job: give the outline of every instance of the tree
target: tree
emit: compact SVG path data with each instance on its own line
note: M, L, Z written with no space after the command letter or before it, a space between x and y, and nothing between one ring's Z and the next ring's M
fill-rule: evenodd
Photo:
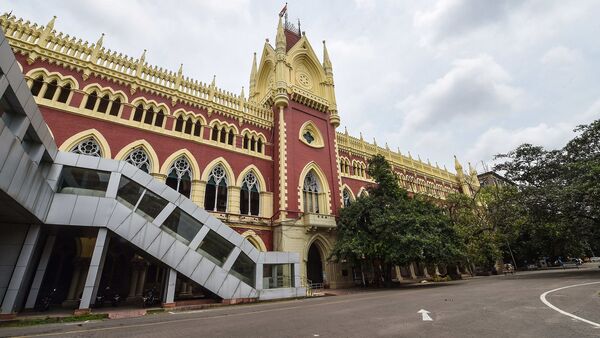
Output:
M445 203L448 211L448 215L465 245L465 252L468 262L476 266L491 269L498 260L502 259L503 255L502 249L516 238L518 228L523 221L524 213L516 198L517 190L515 186L497 186L493 185L479 188L471 187L472 195L454 193L449 195Z
M461 257L462 248L457 234L443 210L426 199L409 197L408 193L399 186L398 178L383 156L377 154L369 162L368 173L376 183L368 188L369 194L361 197L340 212L337 230L338 235L332 256L338 259L345 259L362 265L369 263L388 285L391 283L392 267L396 265L404 265L413 262L435 263L454 262Z
M600 251L600 119L588 125L579 126L575 130L578 134L560 150L549 150L529 144L524 144L509 152L495 157L503 162L496 166L495 170L504 171L507 178L518 184L518 200L527 211L527 221L520 230L519 241L514 245L522 256L528 259L544 256L567 255L576 256Z

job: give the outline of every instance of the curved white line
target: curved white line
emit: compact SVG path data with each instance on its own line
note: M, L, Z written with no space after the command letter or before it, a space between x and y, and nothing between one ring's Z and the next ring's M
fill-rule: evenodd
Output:
M552 309L562 314L591 325L597 328L600 328L600 324L580 317L560 309L552 304L547 300L546 301L546 296L551 293L557 291L570 288L595 284L599 284L600 282L589 282L591 283L586 283L567 286L562 287L558 288L545 292L540 295L540 300L546 305Z

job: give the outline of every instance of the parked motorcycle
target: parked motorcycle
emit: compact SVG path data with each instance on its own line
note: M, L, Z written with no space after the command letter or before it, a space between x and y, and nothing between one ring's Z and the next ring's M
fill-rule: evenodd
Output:
M57 289L55 288L48 294L44 297L42 298L38 301L36 309L41 312L44 311L48 311L50 308L54 294L56 293Z
M160 303L160 299L157 294L156 288L152 288L147 291L146 292L142 298L143 306L144 307L150 307L152 306Z

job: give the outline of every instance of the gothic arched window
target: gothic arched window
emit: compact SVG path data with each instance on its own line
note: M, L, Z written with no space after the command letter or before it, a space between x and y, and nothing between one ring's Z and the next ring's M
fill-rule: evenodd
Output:
M73 147L71 150L72 153L87 155L97 157L102 157L101 149L97 142L92 136L83 140Z
M41 75L34 79L33 81L32 88L31 86L31 91L33 96L38 96L43 86L44 82L44 80L42 76Z
M57 99L57 101L63 103L67 103L71 90L71 85L67 83L62 87L59 95Z
M319 202L319 196L321 192L320 185L317 177L314 171L312 169L306 176L304 180L303 192L304 196L304 212L311 213L320 213Z
M183 155L174 162L168 172L168 175L166 181L167 185L185 196L189 198L191 191L191 183L192 173L190 165L187 159Z
M240 197L240 213L248 215L259 215L260 205L260 199L259 186L257 178L253 171L249 171L245 176L242 182L241 192Z
M46 99L52 100L57 90L58 86L58 84L56 80L53 80L48 84L44 97Z
M205 209L211 211L216 211L225 212L227 208L227 176L223 166L220 164L213 168L209 176L206 188L205 199Z
M352 202L352 196L349 190L347 188L343 190L343 203L344 207L348 207Z
M97 93L94 91L88 95L87 101L85 107L85 109L93 110L95 107L95 106L97 99Z
M127 157L125 161L139 168L146 173L150 173L150 163L148 155L143 148L140 147L133 150Z

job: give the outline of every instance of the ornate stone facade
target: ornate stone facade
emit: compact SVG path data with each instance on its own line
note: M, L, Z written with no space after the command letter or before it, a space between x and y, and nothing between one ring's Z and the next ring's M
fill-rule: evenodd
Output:
M362 194L372 181L366 173L368 158L381 153L391 162L404 187L410 192L444 199L450 191L469 193L467 186L478 183L475 170L465 174L457 161L457 174L392 150L349 135L347 131L337 132L340 121L336 101L332 64L324 42L322 62L317 56L306 36L280 20L274 47L267 40L257 62L256 54L252 63L248 96L224 91L216 86L216 79L206 83L183 76L183 65L175 72L147 64L144 51L138 59L105 48L103 35L93 44L55 31L55 16L45 27L3 14L0 23L22 69L23 73L60 149L66 151L92 151L99 156L128 161L166 183L211 212L244 236L259 249L299 252L306 262L301 269L303 277L337 287L353 283L351 267L327 261L335 239L336 215L344 205ZM250 190L246 182L249 173L255 182ZM132 297L138 294L132 283Z

